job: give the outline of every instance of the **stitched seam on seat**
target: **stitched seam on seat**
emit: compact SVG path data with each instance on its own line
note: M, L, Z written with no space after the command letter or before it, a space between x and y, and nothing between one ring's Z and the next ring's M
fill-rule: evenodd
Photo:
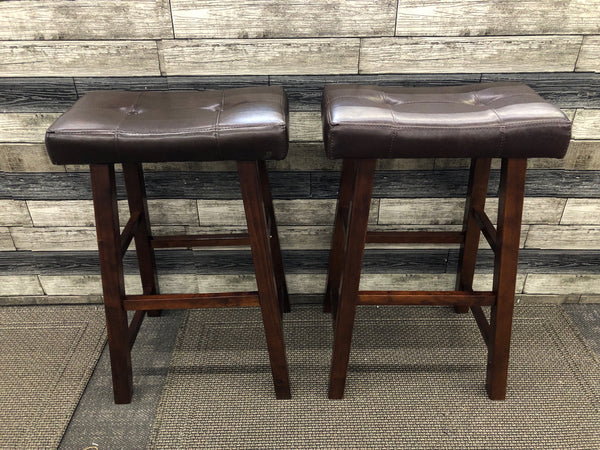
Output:
M214 128L207 128L185 129L180 131L168 132L141 133L127 132L122 132L119 134L123 136L138 135L150 136L173 135L193 134L200 130L204 132L211 131L215 131ZM80 135L91 134L106 135L110 136L115 134L113 130L88 130L83 129L79 130L73 130L54 132L54 134L61 135ZM247 128L255 129L262 128L280 128L285 130L285 124L275 124L273 125L257 125L251 126L247 125L220 127L220 130L235 130Z
M504 125L497 124L493 125L470 126L460 125L449 125L445 126L439 125L396 125L398 126L390 125L381 125L365 123L364 122L358 123L345 122L341 124L336 124L333 126L343 127L352 126L352 127L375 128L387 128L410 129L410 128L419 129L491 129L503 126L506 128L512 128L523 127L531 125L547 126L550 125L567 125L571 122L561 121L524 121L520 122L516 122Z

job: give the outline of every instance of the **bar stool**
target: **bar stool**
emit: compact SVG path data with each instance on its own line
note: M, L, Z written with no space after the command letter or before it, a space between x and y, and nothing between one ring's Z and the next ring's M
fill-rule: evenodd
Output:
M162 309L244 306L261 306L276 397L280 399L291 398L280 314L290 308L265 160L285 158L288 150L288 113L286 96L280 87L254 87L237 89L185 92L137 92L115 91L92 92L82 97L47 130L46 145L51 160L56 164L89 164L91 177L115 403L130 403L132 395L131 349L146 311L156 315ZM149 221L142 162L209 161L236 160L248 230L247 234L184 235L152 237ZM205 294L159 294L153 249L160 248L227 245L251 245L258 291ZM143 295L125 295L122 259L133 238L135 243L143 289ZM130 215L124 230L120 234L114 163L122 163ZM132 321L128 322L127 311L135 311Z
M356 305L454 305L457 312L472 312L488 348L486 387L490 399L501 400L505 398L527 158L536 157L563 158L570 139L571 122L559 109L546 102L527 86L519 83L488 83L455 87L413 88L344 85L326 86L323 99L322 114L326 152L329 159L342 158L343 164L335 220L325 300L325 311L331 311L334 319L334 344L328 398L339 399L343 397L348 365ZM462 232L385 232L367 231L367 225L377 158L458 158L471 158L471 164ZM460 243L460 257L455 291L359 291L359 284L365 243ZM481 231L495 253L492 291L474 292L472 287L480 233ZM497 229L484 211L491 162L491 158L501 158ZM485 316L481 306L491 306L490 321Z

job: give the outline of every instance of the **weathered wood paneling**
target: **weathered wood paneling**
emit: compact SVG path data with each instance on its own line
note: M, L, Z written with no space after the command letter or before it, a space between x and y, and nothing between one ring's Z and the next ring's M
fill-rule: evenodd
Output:
M574 139L586 139L595 140L600 139L600 110L594 109L577 109L573 122L572 135Z
M595 275L583 274L579 275L575 274L528 274L524 289L524 293L535 294L571 294L575 293L582 294L588 294L597 293L600 285L600 275Z
M460 73L471 72L558 72L573 71L581 43L581 37L573 36L517 36L509 37L453 38L366 38L361 41L359 73L437 73L456 72Z
M32 223L27 209L26 202L14 200L0 200L0 226L8 226L31 225Z
M560 224L571 225L593 225L600 226L600 201L596 199L571 199L573 198L567 200L566 205Z
M314 112L291 112L290 114L289 137L291 141L317 141L322 140L323 135L321 117L319 112Z
M58 228L50 227L39 228L33 227L12 227L10 231L17 250L32 251L62 251L85 250L97 250L97 243L95 229L90 227L62 227Z
M44 291L43 291L37 276L33 275L13 275L9 276L0 276L0 296L11 296L40 295L44 295Z
M8 227L0 227L0 251L4 252L7 251L11 251L15 250L15 247L11 237L10 234Z
M62 76L137 76L160 75L156 43L152 41L53 41L49 42L37 41L5 41L0 43L0 77L26 77L35 74L41 77Z
M100 2L89 0L68 1L60 0L51 2L29 1L0 1L0 16L4 19L0 28L0 40L39 40L116 39L149 39L172 38L173 36L168 0L147 0L139 1L125 0Z
M394 34L397 0L309 0L297 1L279 0L266 2L258 0L205 0L201 2L193 0L171 0L175 38L278 38L299 37L390 36Z
M162 71L168 75L218 75L293 74L356 73L358 65L359 39L250 39L169 41L158 42Z
M239 88L260 85L268 85L268 76L264 75L251 75L249 76L171 76L167 77L168 88L171 90L193 90L222 89Z
M569 152L573 152L574 160L573 169L580 170L600 170L600 140L588 141L575 141L576 140L570 142Z
M77 95L74 83L72 78L36 78L28 77L26 78L0 78L0 112L63 112L77 99Z
M2 132L0 139L5 142L40 143L44 141L45 133L48 127L59 117L60 113L0 113L0 129Z
M464 212L464 199L456 198L439 199L435 198L407 199L399 199L381 198L380 203L379 224L402 224L406 225L413 224L435 225L440 224L462 224ZM566 200L557 198L525 198L523 217L523 224L559 224ZM498 198L491 198L486 201L485 210L492 221L496 222Z
M600 248L600 228L596 226L563 226L541 225L531 225L525 245L526 248L578 250L595 249Z
M572 34L583 34L600 31L598 23L598 13L600 6L599 0L545 1L527 0L523 1L449 0L436 1L432 0L403 0L399 2L396 31L397 36L468 36L513 35Z
M591 36L585 36L583 40L583 44L577 61L576 70L582 72L587 71L600 72L600 35L595 35ZM593 33L597 34L599 31L597 26ZM594 18L598 18L597 12Z
M65 172L65 167L60 165L55 165L51 163L45 148L44 144L0 144L0 171L11 172Z
M156 76L141 76L139 77L77 77L73 79L79 96L91 91L104 90L126 90L130 91L151 90L167 90L168 88L166 77Z

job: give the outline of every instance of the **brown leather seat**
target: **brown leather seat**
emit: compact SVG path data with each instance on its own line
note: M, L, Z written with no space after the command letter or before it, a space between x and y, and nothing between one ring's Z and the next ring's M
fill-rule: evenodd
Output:
M286 96L281 87L265 86L223 90L154 92L102 91L88 93L78 100L73 107L56 121L46 132L46 146L52 162L56 164L187 161L284 159L288 149L288 117Z
M325 87L322 106L322 116L327 156L333 158L400 158L457 157L515 157L519 158L542 157L563 158L569 143L571 125L569 119L556 107L545 101L529 87L520 83L484 83L453 87L417 88L357 85L331 85Z

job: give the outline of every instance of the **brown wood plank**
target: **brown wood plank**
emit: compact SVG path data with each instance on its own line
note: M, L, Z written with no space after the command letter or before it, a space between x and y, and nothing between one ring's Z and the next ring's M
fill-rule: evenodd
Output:
M258 292L232 292L230 293L212 293L190 294L167 294L145 295L127 295L123 303L126 310L141 310L174 309L206 308L219 307L230 307L259 306Z
M358 296L358 304L365 305L470 305L489 305L493 304L495 296L493 292L448 291L359 291Z
M250 245L250 239L247 233L238 233L234 234L215 234L193 235L176 235L154 236L151 241L152 248L167 248L190 247L221 246L245 246Z
M134 236L135 231L139 224L141 216L140 211L135 211L137 212L133 213L121 233L121 255L124 256Z
M462 232L424 231L368 231L366 241L368 243L387 243L391 244L412 243L462 243L464 240L464 236Z
M475 219L479 227L490 246L492 250L496 251L495 250L497 245L496 229L487 215L482 209L478 207L474 207L472 211Z

